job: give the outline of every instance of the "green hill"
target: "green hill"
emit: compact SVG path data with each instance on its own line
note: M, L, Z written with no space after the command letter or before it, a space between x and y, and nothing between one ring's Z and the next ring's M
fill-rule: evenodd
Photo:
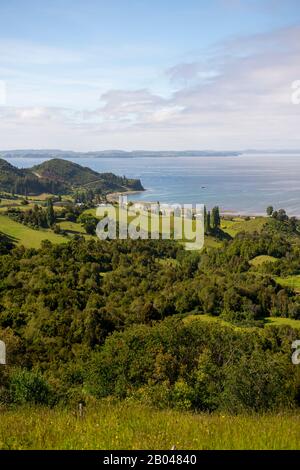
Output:
M37 195L45 192L55 194L64 194L67 190L66 186L59 182L48 178L40 178L30 169L19 169L1 158L0 161L0 191L25 195Z
M37 195L42 193L61 194L67 194L72 192L73 190L83 188L96 190L102 193L115 192L113 191L143 190L140 180L126 178L117 176L111 173L99 173L91 169L66 160L56 158L47 161L28 169L19 169L2 159L0 159L0 191L24 195Z
M92 181L96 181L100 176L100 174L87 167L83 167L76 163L69 161L56 158L44 162L31 168L32 172L39 177L52 179L68 185L68 184L81 186Z

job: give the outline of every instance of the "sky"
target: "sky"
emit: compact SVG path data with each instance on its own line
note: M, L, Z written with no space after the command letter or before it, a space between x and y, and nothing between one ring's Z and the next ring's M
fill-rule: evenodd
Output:
M300 149L300 23L300 0L54 0L50 1L32 0L0 0L0 146L2 150L32 148L75 150L80 151L112 149L136 150L141 149L161 150L208 149Z

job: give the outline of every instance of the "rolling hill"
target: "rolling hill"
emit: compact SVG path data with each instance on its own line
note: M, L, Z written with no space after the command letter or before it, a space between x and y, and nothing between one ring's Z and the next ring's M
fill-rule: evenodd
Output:
M23 195L37 195L42 193L61 194L68 194L75 190L82 188L97 190L104 194L115 191L144 190L140 180L126 178L117 176L112 173L99 173L91 169L69 161L57 158L54 158L28 169L19 169L10 164L6 160L0 159L0 191L13 193Z

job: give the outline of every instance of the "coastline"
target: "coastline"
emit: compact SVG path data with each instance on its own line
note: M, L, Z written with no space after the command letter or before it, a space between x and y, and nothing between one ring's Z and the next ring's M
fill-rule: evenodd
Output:
M142 193L146 190L145 189L143 190L130 190L121 192L121 191L109 193L106 196L107 200L112 202L118 200L119 196L123 196L135 194Z
M220 214L222 218L230 218L234 217L241 218L251 217L253 218L262 217L266 217L266 214L262 212L261 213L257 212L256 213L252 212L247 212L231 210L222 210L221 209ZM108 202L117 202L120 195L121 196L125 196L135 194L142 193L147 190L146 189L144 190L132 190L121 192L115 192L107 194L106 198L107 198ZM156 202L154 201L143 201L145 200L141 201L146 204L153 204Z
M230 218L234 217L239 218L245 218L249 217L252 218L256 218L267 217L265 210L260 212L259 211L255 212L231 209L223 209L220 206L220 214L222 218ZM118 201L119 196L124 196L142 193L148 190L146 189L142 190L130 190L122 192L118 191L119 192L113 192L106 195L108 202L114 202ZM141 201L137 200L132 202L142 202L146 204L154 204L158 201L143 200ZM290 213L289 214L287 210L287 215L300 219L300 214ZM169 204L164 202L163 202L163 204Z

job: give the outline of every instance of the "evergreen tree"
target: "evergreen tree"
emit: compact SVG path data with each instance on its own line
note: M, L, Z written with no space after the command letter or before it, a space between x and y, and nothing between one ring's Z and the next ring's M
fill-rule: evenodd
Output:
M47 204L46 216L48 225L50 228L55 222L55 213L54 211L52 199L48 199Z
M205 233L208 234L210 233L211 229L211 215L209 210L206 215L205 224Z
M206 206L204 206L204 232L207 233L208 233L208 228L207 223L208 215Z
M212 209L212 216L211 214L212 222L212 228L215 229L219 228L221 223L220 215L219 211L219 207L217 206Z

